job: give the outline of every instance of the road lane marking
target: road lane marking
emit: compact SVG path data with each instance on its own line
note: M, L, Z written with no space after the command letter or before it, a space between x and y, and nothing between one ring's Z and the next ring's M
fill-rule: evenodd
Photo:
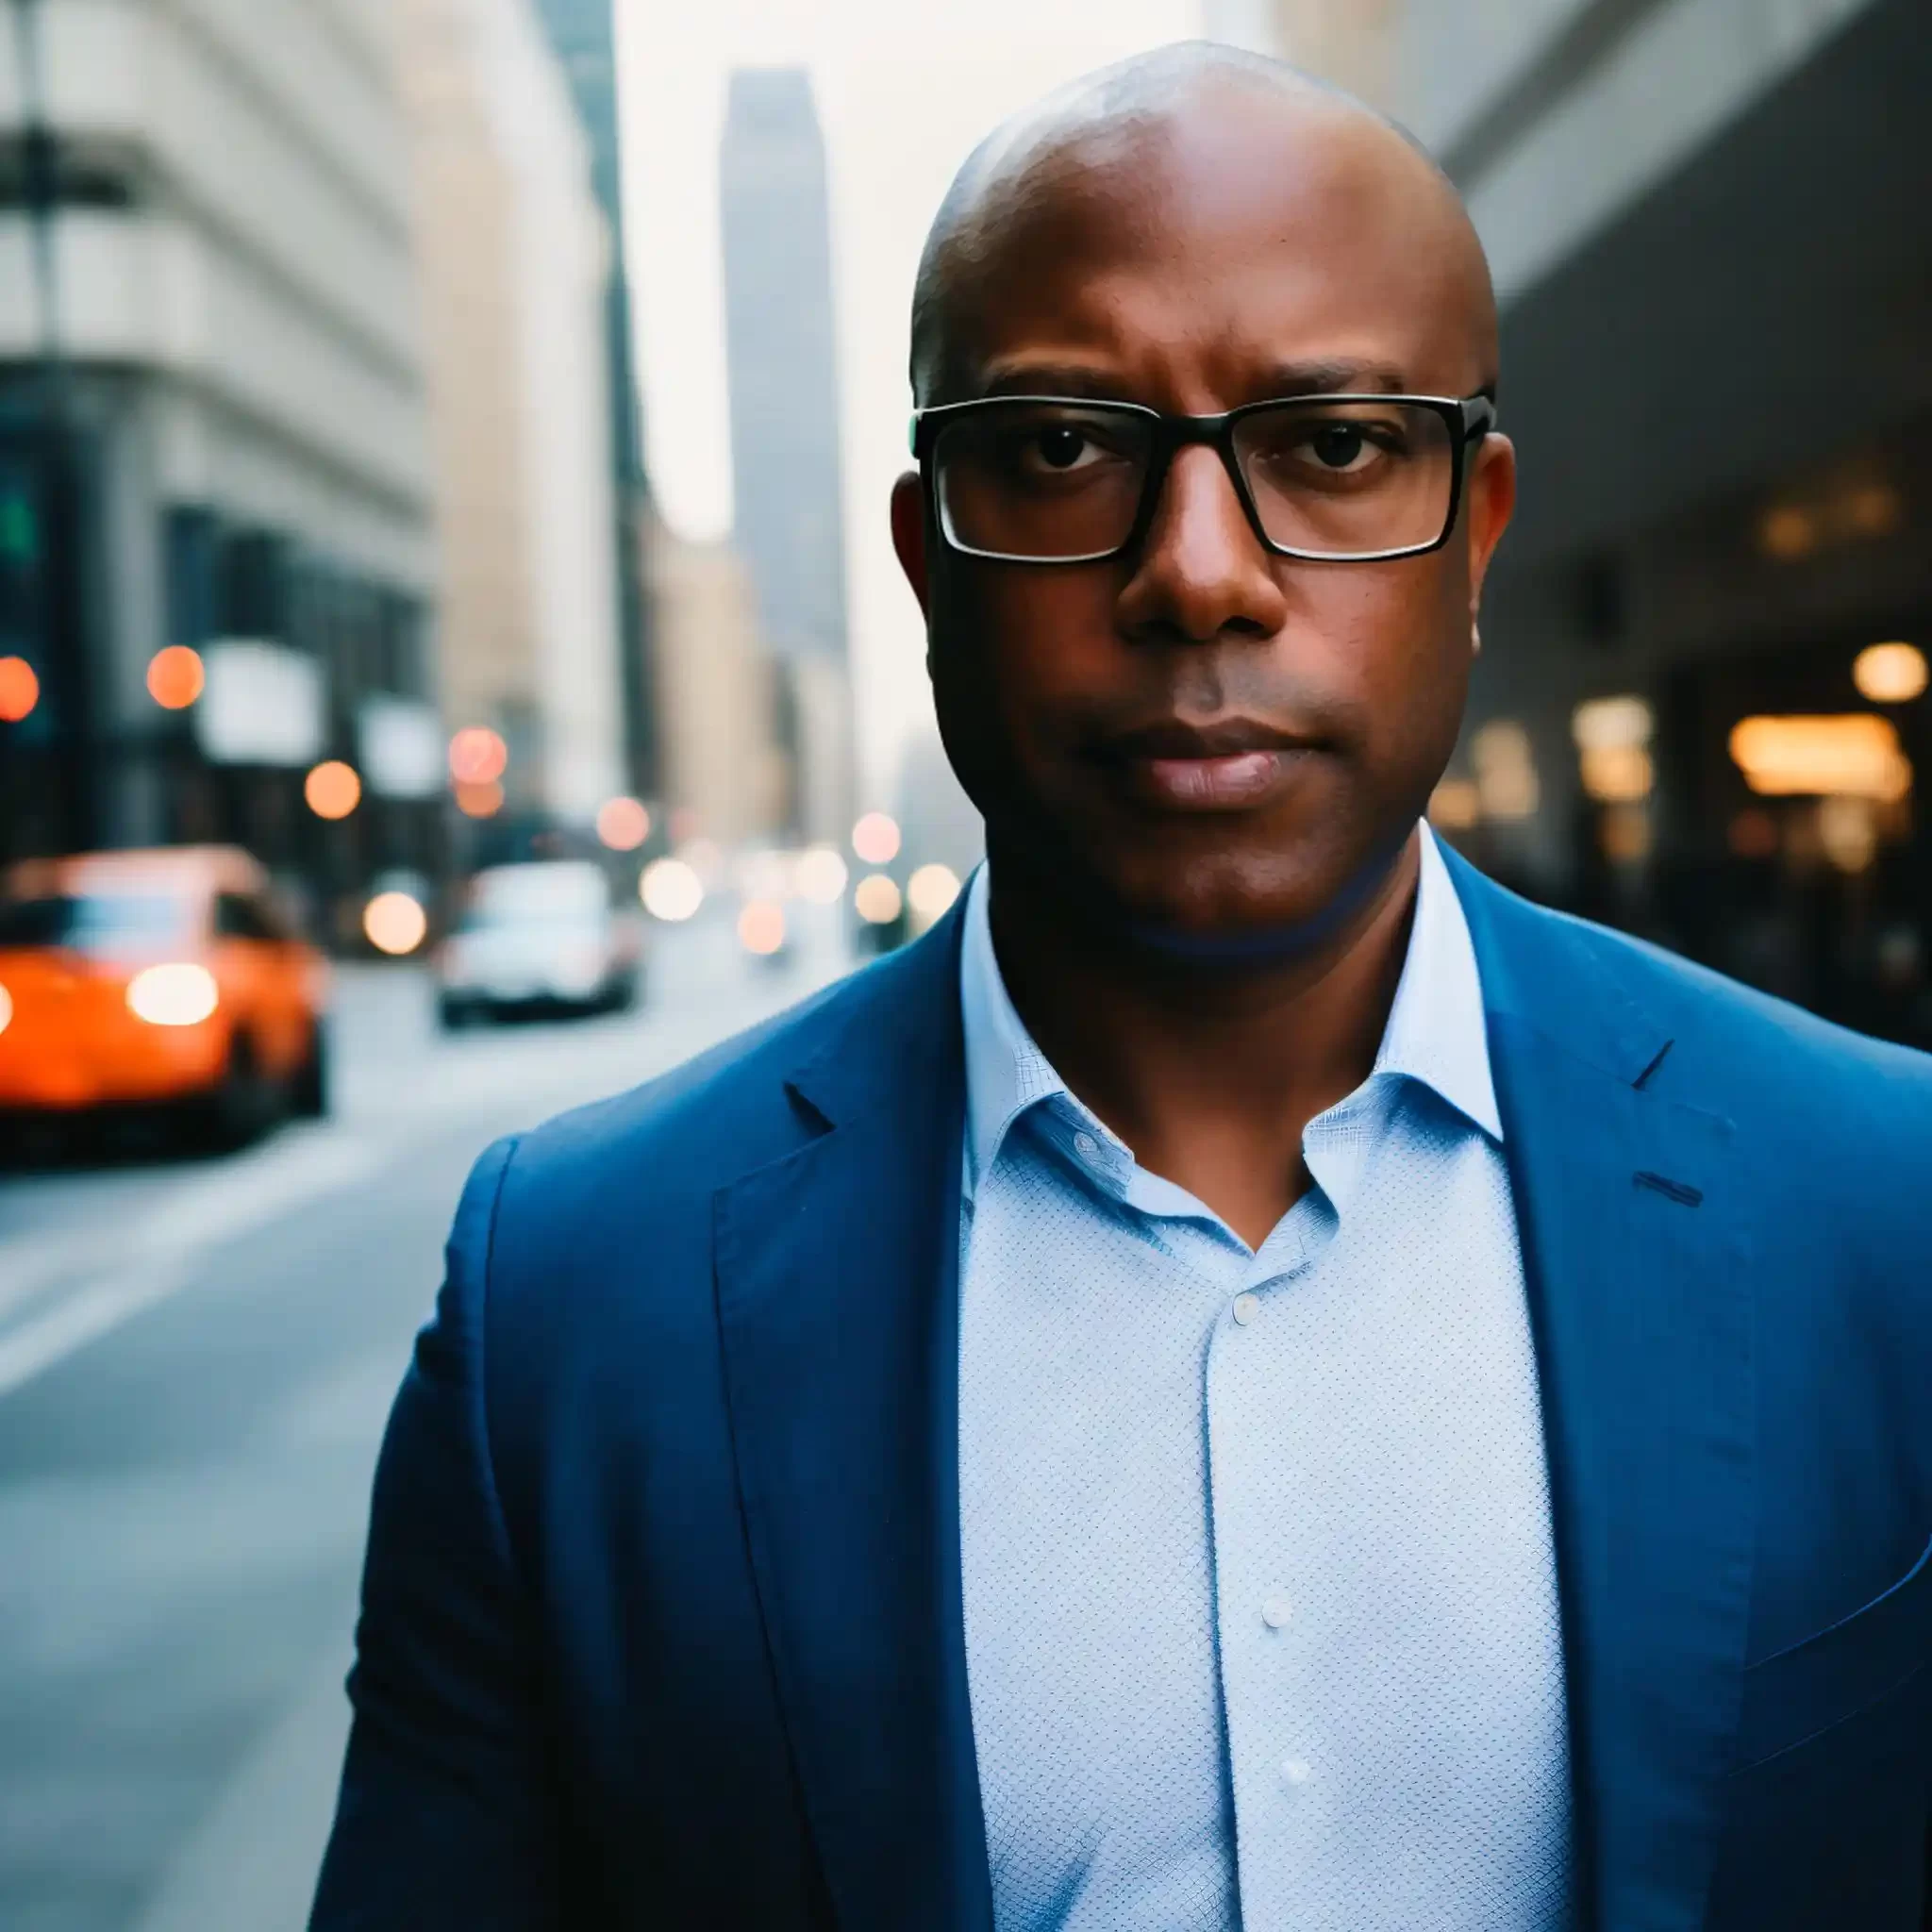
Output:
M0 1398L79 1349L193 1282L200 1264L212 1250L368 1176L402 1145L331 1137L276 1143L251 1165L225 1171L186 1194L172 1196L116 1242L136 1249L137 1257L83 1281L51 1307L0 1335Z

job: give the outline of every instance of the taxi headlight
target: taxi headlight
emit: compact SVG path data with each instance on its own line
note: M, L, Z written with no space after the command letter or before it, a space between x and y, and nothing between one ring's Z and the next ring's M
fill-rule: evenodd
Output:
M4 984L0 984L0 1034L4 1034L11 1023L14 1008L12 998Z
M219 1003L219 990L211 974L195 963L171 963L145 968L132 978L126 991L126 1004L133 1014L143 1022L159 1026L183 1027L201 1024L214 1013Z

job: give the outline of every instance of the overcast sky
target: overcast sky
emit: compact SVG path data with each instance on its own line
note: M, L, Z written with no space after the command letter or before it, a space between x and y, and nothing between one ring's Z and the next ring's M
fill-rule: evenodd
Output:
M886 494L907 457L906 328L912 275L926 226L958 162L992 123L1064 78L1113 58L1199 31L1202 0L974 0L971 6L901 0L617 0L625 107L626 205L653 480L666 519L684 535L712 538L729 530L731 495L717 213L717 155L727 74L734 66L803 63L810 69L827 141L844 430L849 603L862 792L884 804L908 737L930 724L917 608L899 576L886 527Z

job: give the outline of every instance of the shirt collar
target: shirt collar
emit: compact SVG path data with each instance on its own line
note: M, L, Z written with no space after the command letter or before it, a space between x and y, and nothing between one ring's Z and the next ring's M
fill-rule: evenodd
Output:
M1375 1065L1375 1072L1405 1075L1425 1085L1497 1142L1504 1139L1488 1051L1484 1001L1475 952L1462 907L1432 830L1424 823L1421 828L1421 863L1416 910L1406 961Z
M1417 904L1406 960L1374 1073L1411 1078L1427 1087L1498 1143L1504 1133L1493 1091L1478 965L1466 919L1432 831L1423 824ZM1014 1121L1035 1105L1069 1091L1025 1028L1005 988L991 937L988 868L981 865L969 884L962 937L960 980L967 1089L968 1197L995 1158Z

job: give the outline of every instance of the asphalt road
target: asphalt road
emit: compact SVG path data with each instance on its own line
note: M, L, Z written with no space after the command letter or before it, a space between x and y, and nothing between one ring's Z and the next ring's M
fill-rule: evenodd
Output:
M650 1001L634 1016L438 1039L423 976L406 968L347 971L338 986L338 1103L332 1117L225 1159L169 1159L153 1148L0 1178L0 1927L14 1932L289 1932L304 1924L348 1723L343 1693L371 1474L387 1409L438 1283L446 1224L468 1164L495 1136L645 1078L797 998L841 965L829 933L809 958L778 969L744 959L720 922L660 936Z

